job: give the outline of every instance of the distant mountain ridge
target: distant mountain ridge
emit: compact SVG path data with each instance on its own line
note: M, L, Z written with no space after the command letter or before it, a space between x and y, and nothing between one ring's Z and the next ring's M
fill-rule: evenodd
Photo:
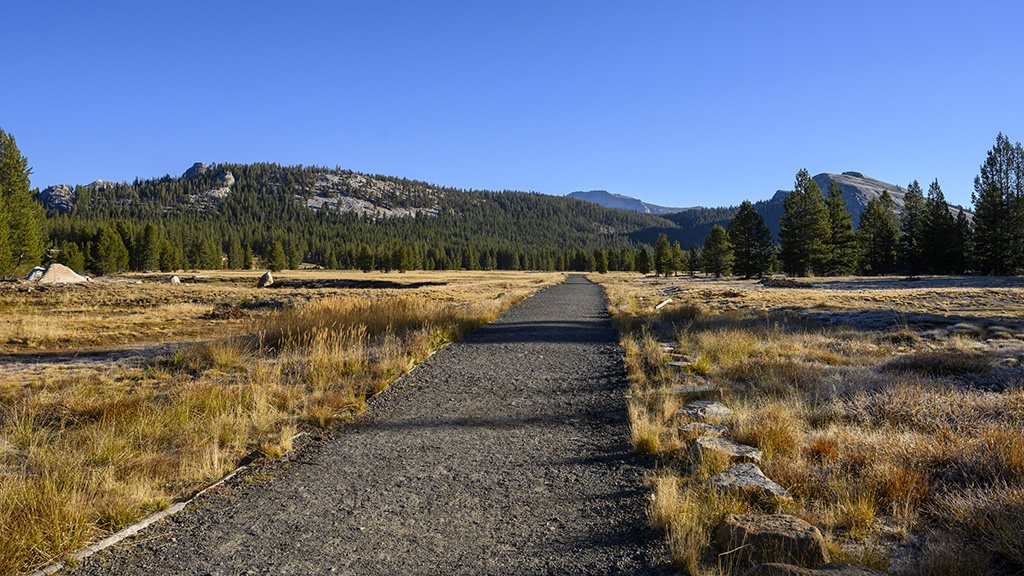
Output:
M657 215L678 213L691 208L668 207L651 204L630 196L614 194L604 190L592 190L590 191L577 191L566 195L571 198L587 201L609 208L615 208Z

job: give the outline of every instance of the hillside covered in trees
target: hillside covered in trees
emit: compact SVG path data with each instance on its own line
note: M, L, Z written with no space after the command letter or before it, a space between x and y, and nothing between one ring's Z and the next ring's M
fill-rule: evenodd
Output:
M889 274L1017 274L1024 270L1024 149L1000 133L975 179L974 213L947 204L937 180L925 190L915 181L897 191L899 203L886 189L870 198L856 216L849 211L841 179L829 174L827 195L805 169L797 173L794 189L765 201L724 208L696 208L661 216L603 207L589 202L534 193L461 190L395 177L362 174L348 170L271 164L196 164L182 175L123 183L98 181L85 186L54 186L42 191L29 189L31 171L11 135L0 130L0 275L20 274L40 263L59 261L78 271L105 274L126 271L261 267L275 270L306 265L367 270L446 269L631 270L672 274L682 271L751 276L780 271L795 275Z
M649 229L676 229L677 225L660 217L600 207L583 201L531 193L467 191L398 178L364 175L339 169L268 164L198 164L180 177L170 176L127 184L102 183L59 190L49 189L38 195L48 208L49 244L57 259L78 270L86 269L99 274L128 270L229 267L246 268L255 255L266 268L294 268L304 261L329 268L428 269L471 268L531 269L589 268L595 250L633 253ZM613 260L613 269L623 265Z

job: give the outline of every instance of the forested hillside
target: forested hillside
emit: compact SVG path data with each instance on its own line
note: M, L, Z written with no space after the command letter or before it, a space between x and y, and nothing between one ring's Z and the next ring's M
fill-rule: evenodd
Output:
M302 261L332 268L439 268L563 269L590 265L596 249L633 250L648 237L647 230L677 230L677 224L656 216L609 209L578 200L531 193L467 191L398 178L364 175L345 170L260 163L197 165L180 177L170 176L127 184L78 186L55 195L51 188L38 196L48 204L49 244L58 261L99 274L125 270L231 267L244 269L255 255L265 267L296 268Z

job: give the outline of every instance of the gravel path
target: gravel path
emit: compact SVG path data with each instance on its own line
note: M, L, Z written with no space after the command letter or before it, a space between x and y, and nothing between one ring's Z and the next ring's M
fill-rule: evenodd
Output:
M553 286L520 303L495 322L440 351L376 398L358 423L298 448L286 460L257 466L140 536L84 561L73 574L444 574L670 574L663 538L646 527L642 478L647 469L630 451L624 398L626 376L615 334L606 316L602 288L574 275L564 285Z

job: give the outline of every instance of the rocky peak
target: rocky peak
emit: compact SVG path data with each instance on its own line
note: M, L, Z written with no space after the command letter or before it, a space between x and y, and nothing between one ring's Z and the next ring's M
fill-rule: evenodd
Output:
M68 214L74 209L76 196L74 189L67 185L60 184L46 188L38 193L37 199L43 206L46 210L56 212L62 214Z
M209 167L207 164L199 162L195 162L192 167L185 171L182 177L188 179L194 178L205 174L209 171Z
M217 177L217 179L219 184L223 187L229 187L235 183L235 179L233 175L229 170Z
M118 183L99 179L85 186L94 190L100 190L104 189L118 186Z

